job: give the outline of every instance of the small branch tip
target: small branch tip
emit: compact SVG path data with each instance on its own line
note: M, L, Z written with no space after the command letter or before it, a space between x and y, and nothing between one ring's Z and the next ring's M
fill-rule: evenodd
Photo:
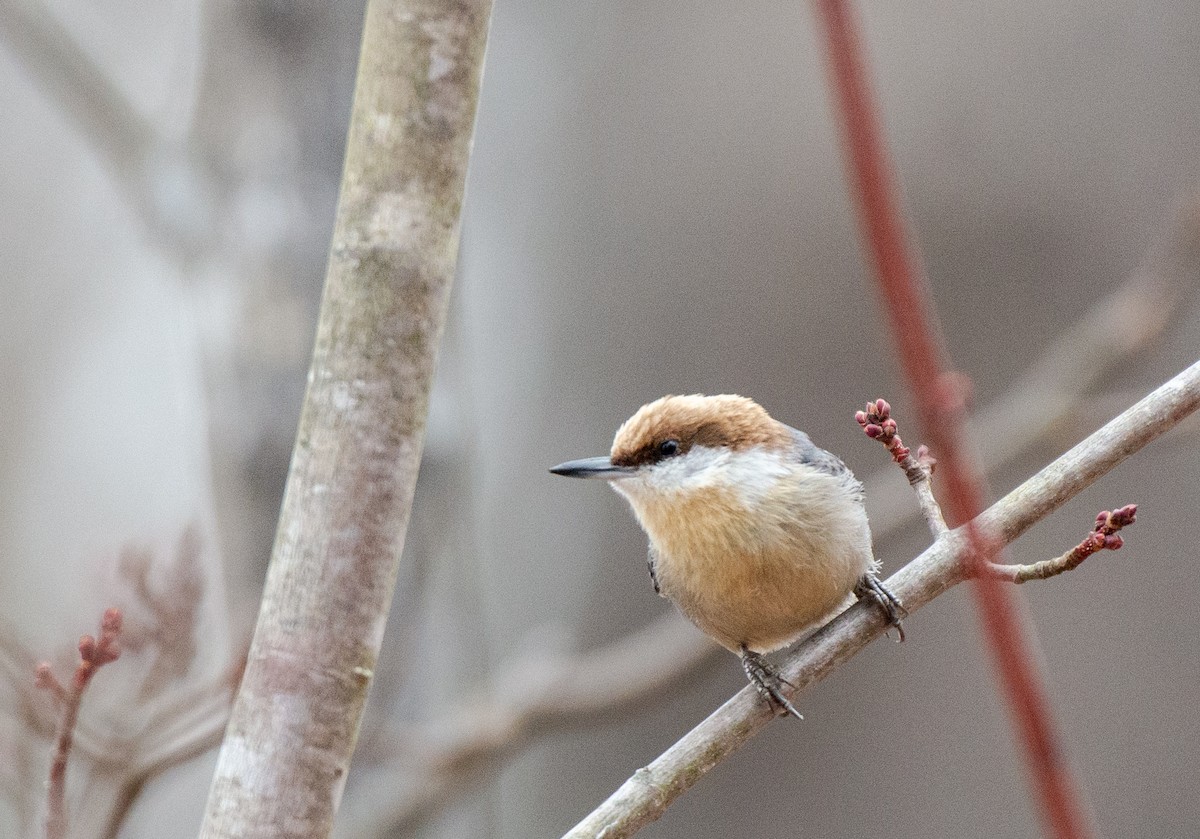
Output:
M123 614L119 608L114 607L106 610L102 618L102 635L116 635L120 633L123 623Z
M35 686L50 692L59 703L66 700L66 690L54 674L50 662L40 662L35 669Z
M900 466L917 495L922 512L935 538L946 532L947 527L929 483L936 462L925 445L919 446L916 457L912 456L911 450L903 444L898 432L898 423L891 415L891 406L886 400L879 398L866 404L865 409L856 412L855 419L868 437L877 440L883 444L896 464Z
M1129 504L1112 511L1104 510L1096 516L1094 528L1079 544L1059 557L1027 565L1006 565L989 563L985 572L996 578L1017 584L1036 579L1045 579L1075 569L1088 557L1101 550L1118 550L1124 545L1123 537L1117 534L1120 529L1133 523L1136 519L1137 504Z
M865 410L856 412L855 419L869 438L879 440L886 447L896 463L905 466L905 461L909 458L910 450L904 446L898 434L898 425L891 415L891 405L885 400L880 398L866 404Z
M38 664L35 671L35 685L51 692L60 705L60 717L57 723L48 785L47 812L45 835L47 839L65 839L67 832L66 799L65 793L66 771L83 695L91 680L100 667L116 660L120 654L119 637L122 625L122 612L118 609L112 608L105 611L101 621L99 640L90 634L81 635L77 645L79 659L68 689L55 677L48 661Z
M856 412L855 419L869 438L879 440L890 453L894 461L904 469L910 483L914 485L930 476L936 461L930 456L928 448L922 445L918 448L915 460L911 455L911 450L905 446L898 433L898 424L891 414L891 405L885 399L877 399L873 402L867 403L865 410Z

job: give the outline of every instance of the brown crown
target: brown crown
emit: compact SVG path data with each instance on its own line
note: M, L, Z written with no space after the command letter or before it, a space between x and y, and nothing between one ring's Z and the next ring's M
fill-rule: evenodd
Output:
M611 460L616 465L633 467L663 459L661 447L666 440L677 440L680 455L696 445L742 449L760 445L772 448L783 448L789 444L790 434L785 426L772 419L763 408L751 399L735 395L697 395L666 396L643 406L621 426L616 435L611 452Z

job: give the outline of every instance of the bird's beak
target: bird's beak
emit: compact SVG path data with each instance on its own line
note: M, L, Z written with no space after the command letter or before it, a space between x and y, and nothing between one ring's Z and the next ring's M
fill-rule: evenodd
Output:
M572 477L611 480L629 476L633 474L634 468L614 465L608 456L602 456L569 461L558 465L548 470L553 474Z

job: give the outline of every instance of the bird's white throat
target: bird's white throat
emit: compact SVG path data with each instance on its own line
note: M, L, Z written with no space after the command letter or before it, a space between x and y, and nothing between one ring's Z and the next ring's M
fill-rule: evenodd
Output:
M776 451L769 451L759 446L738 450L722 447L694 446L685 454L641 467L633 474L612 482L613 488L632 502L667 502L700 490L723 488L733 492L744 506L752 509L767 496L782 478L789 476L795 467Z

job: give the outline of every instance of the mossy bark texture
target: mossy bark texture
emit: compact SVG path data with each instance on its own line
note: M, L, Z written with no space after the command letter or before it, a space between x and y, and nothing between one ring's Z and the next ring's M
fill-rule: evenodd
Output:
M421 455L430 387L458 250L460 213L490 11L490 0L369 0L340 196L309 383L261 609L244 677L221 750L201 832L201 837L326 837L330 832L345 781L394 588Z

